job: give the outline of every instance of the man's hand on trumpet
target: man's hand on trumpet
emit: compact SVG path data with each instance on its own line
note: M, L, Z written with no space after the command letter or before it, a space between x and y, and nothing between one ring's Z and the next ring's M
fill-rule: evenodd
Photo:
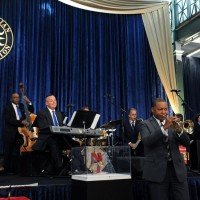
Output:
M182 131L182 127L179 125L178 121L179 119L175 116L170 116L166 118L165 123L163 126L163 127L165 130L169 128L170 127L174 128L176 132L181 132Z

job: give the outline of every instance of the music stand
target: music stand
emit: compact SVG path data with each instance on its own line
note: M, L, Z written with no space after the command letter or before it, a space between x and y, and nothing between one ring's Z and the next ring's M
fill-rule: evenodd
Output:
M100 115L93 111L86 111L82 110L78 110L74 112L71 119L67 125L68 126L70 126L76 128L80 128L89 129L87 128L95 129L96 126L99 119Z
M75 128L83 128L84 144L84 155L86 155L86 129L92 128L90 129L95 129L95 128L100 117L100 115L93 111L77 110L76 112L75 110L72 116L72 117L67 125L68 126ZM67 169L69 165L69 162L60 173L59 176L63 174ZM70 159L70 164L72 160L73 159ZM87 170L87 169L88 168L84 169ZM85 162L87 162L86 160Z
M68 126L70 126L74 128L83 128L84 141L84 145L86 148L86 129L92 128L90 129L95 129L95 128L100 117L100 115L93 111L78 110L74 112L71 119L67 125Z
M93 111L78 110L74 112L70 121L67 125L76 128L83 128L84 144L84 154L86 157L86 129L95 129L96 126L99 119L100 115ZM85 171L87 171L87 167L86 165L87 161L85 158Z

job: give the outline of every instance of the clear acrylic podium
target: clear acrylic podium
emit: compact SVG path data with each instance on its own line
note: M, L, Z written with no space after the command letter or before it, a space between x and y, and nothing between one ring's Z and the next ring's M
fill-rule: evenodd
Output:
M87 147L83 147L73 148L71 153L72 157L72 167L71 165L72 173L72 179L88 181L99 180L106 180L123 179L127 179L131 178L131 165L130 148L127 146L85 146ZM121 161L120 163L122 156L123 158L123 164Z
M72 157L72 200L92 200L113 199L117 200L126 199L132 199L132 189L131 170L130 147L128 146L85 146L87 147L74 148L71 153Z

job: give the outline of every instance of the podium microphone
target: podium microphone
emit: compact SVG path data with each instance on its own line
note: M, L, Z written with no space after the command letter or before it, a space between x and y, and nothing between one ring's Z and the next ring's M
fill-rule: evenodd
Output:
M172 89L171 88L170 92L176 92L177 93L181 91L182 90Z

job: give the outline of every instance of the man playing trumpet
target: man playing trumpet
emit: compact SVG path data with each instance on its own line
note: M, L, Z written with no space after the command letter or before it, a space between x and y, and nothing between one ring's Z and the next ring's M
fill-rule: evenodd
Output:
M169 190L174 200L189 200L189 194L187 180L187 170L183 158L180 153L179 149L179 145L182 145L186 147L190 146L190 141L188 135L180 129L180 125L178 128L176 123L177 117L172 116L168 116L168 109L166 101L158 98L154 100L151 109L153 116L146 120L141 122L140 131L143 143L144 143L144 149L145 159L143 173L143 178L149 181L149 185L151 200L169 200Z

